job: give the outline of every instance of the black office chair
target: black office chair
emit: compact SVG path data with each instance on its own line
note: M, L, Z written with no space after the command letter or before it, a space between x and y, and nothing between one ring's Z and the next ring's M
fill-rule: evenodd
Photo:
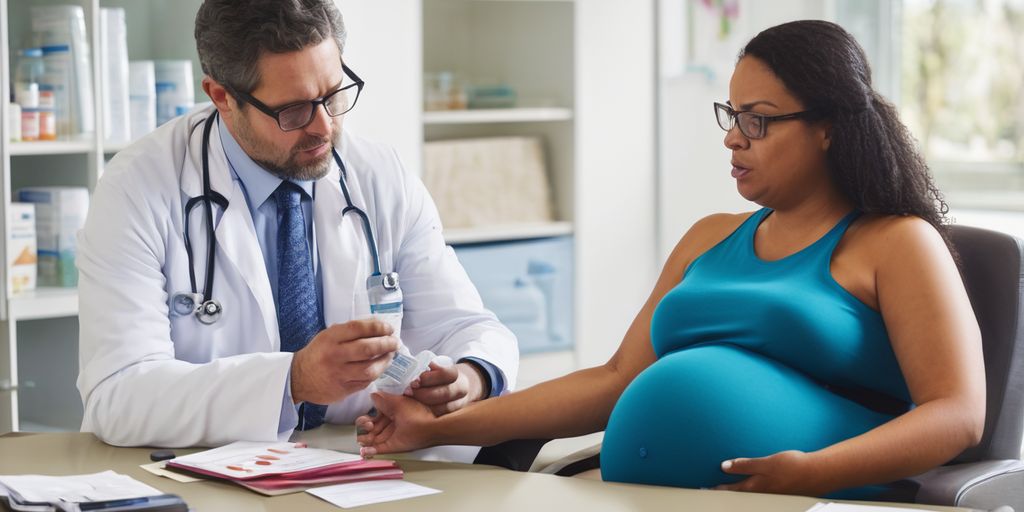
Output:
M953 244L959 253L962 277L982 332L987 388L986 425L981 443L965 451L948 464L913 478L891 484L883 499L898 501L992 509L1008 507L1024 512L1024 463L1020 460L1024 430L1024 321L1024 303L1021 299L1024 292L1024 243L1015 237L1002 233L966 226L953 226L951 232ZM523 471L528 470L546 440L516 440L483 449L476 461ZM570 475L599 466L599 445L575 453L540 470L547 473Z
M961 273L982 333L987 388L986 423L981 443L959 455L953 462L908 480L918 486L914 502L991 509L1003 506L1012 507L1019 512L1024 512L1024 464L1020 461L1024 428L1024 303L1021 299L1024 292L1024 242L1007 234L966 226L952 226L952 240L961 258Z

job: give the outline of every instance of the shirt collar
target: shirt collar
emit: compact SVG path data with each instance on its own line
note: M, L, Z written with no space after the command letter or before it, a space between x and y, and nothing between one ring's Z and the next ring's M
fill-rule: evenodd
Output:
M281 184L284 180L269 172L257 163L243 150L222 121L218 118L218 128L227 160L235 178L241 181L246 192L247 198L255 208L259 208ZM315 180L309 180L303 181L291 180L305 191L308 197L313 197L314 186Z

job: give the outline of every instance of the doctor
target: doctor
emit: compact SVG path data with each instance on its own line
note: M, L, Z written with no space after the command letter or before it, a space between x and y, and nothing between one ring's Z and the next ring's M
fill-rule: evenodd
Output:
M443 239L438 213L420 181L404 171L394 151L342 131L343 114L355 106L364 82L341 61L346 29L332 0L206 0L197 13L195 35L205 77L202 86L214 105L172 120L112 159L96 189L88 219L79 239L80 303L80 391L85 409L82 428L115 445L214 446L240 440L278 440L325 422L349 423L372 408L366 387L386 369L401 342L414 354L427 349L456 361L454 366L433 365L412 385L411 395L440 415L513 388L519 358L515 337L483 308L480 297ZM366 318L373 311L397 311L404 311L399 332L386 322Z

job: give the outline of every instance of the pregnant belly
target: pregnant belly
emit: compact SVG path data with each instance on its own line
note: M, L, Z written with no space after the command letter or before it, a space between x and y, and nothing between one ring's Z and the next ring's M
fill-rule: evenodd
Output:
M721 461L738 457L759 457L790 449L812 451L860 434L891 419L829 392L802 374L773 360L731 345L709 345L678 351L664 356L643 372L627 387L612 412L602 445L601 462L603 480L697 488L737 481L744 477L725 474L720 469Z

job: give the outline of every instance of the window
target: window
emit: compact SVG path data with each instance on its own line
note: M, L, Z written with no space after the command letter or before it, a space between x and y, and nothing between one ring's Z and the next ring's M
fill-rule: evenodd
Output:
M919 141L938 183L954 209L965 208L1024 210L1024 75L1024 0L902 0L902 20L896 25L900 32L899 102L902 118Z

